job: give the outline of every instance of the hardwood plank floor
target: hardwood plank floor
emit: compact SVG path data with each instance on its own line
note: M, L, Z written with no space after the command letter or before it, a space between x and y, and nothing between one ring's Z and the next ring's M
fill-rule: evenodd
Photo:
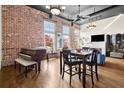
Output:
M69 75L67 74L65 74L65 76L63 80L62 80L60 75L59 72L59 59L51 59L48 64L47 61L43 61L41 65L41 70L40 74L35 74L35 71L30 71L27 78L25 78L23 73L19 73L18 68L16 69L15 70L13 66L4 67L0 72L0 87L15 88L17 87L20 88L24 87L29 88L27 87L34 88L69 88L83 88L82 85L81 81L79 81L78 76L78 75L72 77L72 86L69 86ZM89 88L93 88L91 87L98 88L113 88L113 87L117 88L124 87L124 59L107 58L106 61L105 65L101 66L99 66L99 78L100 80L98 81L95 79L94 78L95 84L93 87L92 85L90 76L86 76L86 87ZM95 78L95 75L94 77Z

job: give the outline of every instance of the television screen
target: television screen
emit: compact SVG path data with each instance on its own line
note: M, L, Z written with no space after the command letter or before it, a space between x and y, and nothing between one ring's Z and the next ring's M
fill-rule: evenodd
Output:
M92 35L91 38L91 42L103 42L104 40L104 34L100 34L102 35Z

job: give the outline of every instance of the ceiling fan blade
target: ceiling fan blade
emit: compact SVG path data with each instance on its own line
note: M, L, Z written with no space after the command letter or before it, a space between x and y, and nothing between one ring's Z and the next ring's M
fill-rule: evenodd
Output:
M78 5L78 12L80 13L75 16L77 18L68 18L69 21L73 21L71 23L72 26L73 24L74 23L78 21L81 21L82 19L86 19L90 17L91 16L85 15L87 16L81 16L80 11L81 13L80 9L80 5Z
M71 21L73 21L73 19L70 19L66 18L66 20Z
M87 15L83 17L86 19L91 17Z
M78 18L73 21L75 22L80 21L80 18Z
M91 16L80 16L81 19L86 19L90 17Z

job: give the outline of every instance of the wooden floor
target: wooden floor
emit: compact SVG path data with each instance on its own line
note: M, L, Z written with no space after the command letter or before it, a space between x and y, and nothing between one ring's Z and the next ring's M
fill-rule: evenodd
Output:
M25 78L23 73L19 73L18 70L19 69L14 69L14 67L12 66L2 68L2 70L0 72L0 87L5 87L9 88L14 87L14 88L17 87L19 88L24 87L29 87L34 88L32 87L39 88L71 88L83 88L82 85L81 81L79 81L78 76L73 76L72 79L72 86L69 86L69 75L67 74L65 74L65 76L63 80L62 80L60 75L59 72L59 59L53 59L48 63L48 65L46 61L42 62L41 70L40 74L35 74L35 71L30 71L27 78ZM107 58L104 66L99 66L99 79L101 80L97 81L95 78L95 84L93 87L92 85L90 76L86 76L86 87L89 88L93 88L91 87L98 88L111 88L116 87L120 88L121 86L123 89L124 85L124 59L121 59Z

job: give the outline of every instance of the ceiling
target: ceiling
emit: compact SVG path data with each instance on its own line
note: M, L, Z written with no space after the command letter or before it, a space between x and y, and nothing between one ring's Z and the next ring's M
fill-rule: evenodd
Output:
M124 12L124 6L122 5L80 5L80 15L85 16L90 16L90 17L85 19L81 19L80 21L75 22L76 24L81 25L85 24L86 23L99 20L110 17L115 16L119 14L123 14ZM59 15L57 16L64 19L65 19L69 21L72 21L72 19L75 19L79 13L79 9L78 5L64 5L66 8L64 12L63 12ZM36 9L47 13L50 14L49 10L47 9L46 9L45 5L28 5L28 6ZM95 8L95 12L94 10Z

